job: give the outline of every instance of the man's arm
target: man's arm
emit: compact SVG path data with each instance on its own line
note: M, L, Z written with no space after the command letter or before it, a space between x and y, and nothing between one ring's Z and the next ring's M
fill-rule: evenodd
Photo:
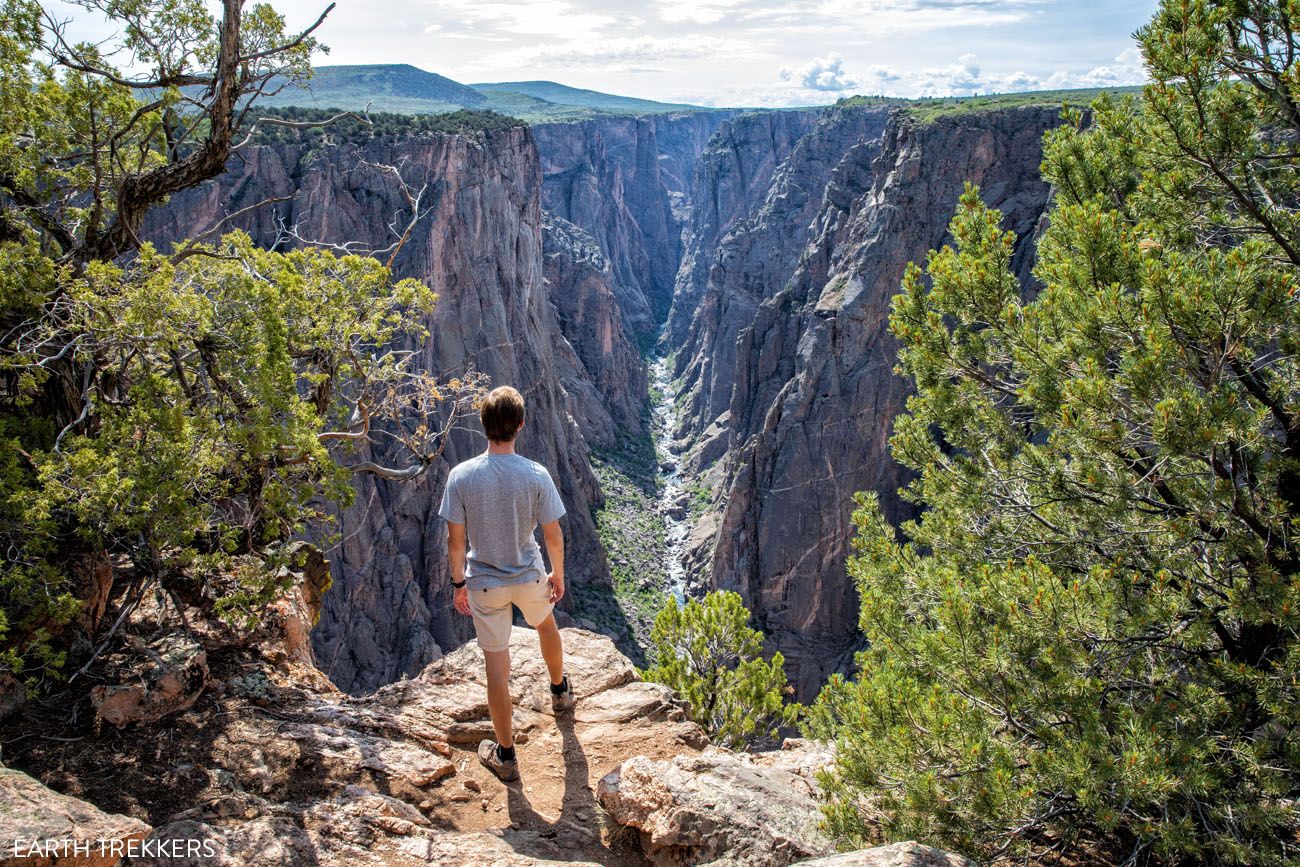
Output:
M448 536L448 553L450 570L453 583L462 583L465 579L466 553L466 543L465 524L447 522ZM466 616L471 614L468 601L467 587L462 586L455 589L454 594L454 606L457 611Z
M556 603L562 598L565 592L564 565L564 547L563 536L558 520L542 524L543 535L551 567L551 573L547 576L551 587L551 602Z

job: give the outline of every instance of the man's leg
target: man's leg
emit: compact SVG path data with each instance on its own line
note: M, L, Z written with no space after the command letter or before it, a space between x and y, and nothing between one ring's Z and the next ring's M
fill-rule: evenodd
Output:
M504 748L513 748L512 704L509 686L510 662L510 653L508 649L500 651L484 651L486 666L488 701L489 710L498 743Z
M564 674L562 638L552 613L536 626L538 634L541 652L549 673L551 683L558 686L562 681Z

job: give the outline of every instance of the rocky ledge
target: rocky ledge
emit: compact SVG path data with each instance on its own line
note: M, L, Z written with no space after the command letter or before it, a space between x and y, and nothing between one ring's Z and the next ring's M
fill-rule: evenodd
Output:
M490 732L482 653L474 641L427 666L417 677L393 683L366 697L351 697L334 688L312 664L305 629L319 609L311 575L325 572L318 563L274 610L253 641L191 617L192 631L183 642L132 634L119 660L97 672L99 700L76 703L70 730L49 703L30 703L3 725L8 769L0 768L0 866L15 864L277 865L524 865L560 862L614 865L670 864L781 865L831 854L832 845L818 834L814 774L831 756L815 744L790 740L783 751L749 757L713 747L671 689L639 680L632 665L606 636L580 629L563 629L568 669L579 699L572 713L553 714L535 631L517 626L512 637L512 691L522 780L505 786L478 764L474 750ZM872 865L957 865L905 853L896 859L831 862ZM104 695L133 695L132 702L103 700ZM44 841L41 854L26 844Z

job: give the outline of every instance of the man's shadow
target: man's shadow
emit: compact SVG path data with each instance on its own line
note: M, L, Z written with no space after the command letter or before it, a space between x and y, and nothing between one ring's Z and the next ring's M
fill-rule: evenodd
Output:
M507 785L507 806L513 829L538 832L546 839L566 838L566 842L558 844L567 852L577 849L589 850L602 848L599 826L599 812L597 802L589 781L590 770L585 751L578 738L573 710L556 712L555 720L562 739L562 755L564 763L564 792L559 816L553 821L538 813L524 793L524 784L527 779L527 769L521 767L521 778Z

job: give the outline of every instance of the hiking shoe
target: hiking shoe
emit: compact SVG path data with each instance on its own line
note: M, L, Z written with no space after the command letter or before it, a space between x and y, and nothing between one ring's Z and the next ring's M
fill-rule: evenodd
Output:
M504 783L519 779L517 760L504 760L499 757L497 741L486 739L480 742L478 749L478 757L482 765L488 769Z
M566 674L562 682L563 691L557 692L554 686L551 687L551 695L553 711L557 712L571 709L574 705L576 700L569 679Z

